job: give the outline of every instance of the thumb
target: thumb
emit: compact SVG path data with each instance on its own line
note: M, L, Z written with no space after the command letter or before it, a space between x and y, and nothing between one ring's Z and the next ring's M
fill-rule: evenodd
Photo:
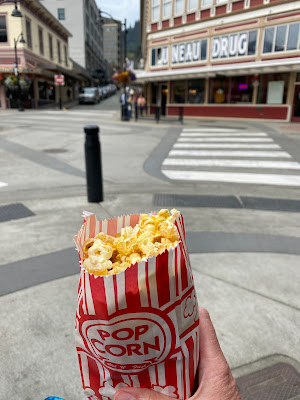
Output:
M118 390L114 396L113 400L171 400L172 398L168 396L159 393L151 389L141 388L123 388Z

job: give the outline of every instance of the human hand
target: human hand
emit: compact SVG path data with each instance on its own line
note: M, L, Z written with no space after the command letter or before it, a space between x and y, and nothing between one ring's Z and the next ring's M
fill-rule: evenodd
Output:
M200 319L199 323L200 333L200 344L199 381L199 386L196 391L189 400L241 400L237 386L227 362L219 344L214 328L207 310L203 308L199 308ZM115 393L114 400L171 400L171 398L161 394L151 389L129 388L122 388Z

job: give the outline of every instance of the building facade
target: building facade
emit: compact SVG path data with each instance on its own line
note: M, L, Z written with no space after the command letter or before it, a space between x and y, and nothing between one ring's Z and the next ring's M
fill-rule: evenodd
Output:
M21 96L22 106L29 108L35 108L50 104L57 104L60 98L64 101L75 99L78 84L83 78L74 73L72 63L69 56L68 40L71 35L69 31L53 17L47 9L37 1L23 0L18 2L18 8L24 17L18 18L11 16L15 4L9 3L0 4L0 109L16 107ZM65 86L59 90L55 85L54 78L55 74L63 74L65 78Z
M121 68L122 64L121 55L121 32L122 28L121 21L113 20L109 18L103 18L104 23L103 26L103 45L104 57L111 66L117 68Z
M70 57L96 79L102 76L105 66L103 52L103 32L102 25L99 21L99 10L96 4L95 0L63 0L59 1L55 0L39 0L65 27L72 35L69 41L70 53Z
M141 41L144 46L145 70L139 76L139 82L144 83L149 107L153 111L155 106L160 106L162 114L177 115L182 107L184 116L218 118L247 118L292 121L300 121L300 1L264 0L150 0L145 2L141 1L141 26L145 28L142 33Z

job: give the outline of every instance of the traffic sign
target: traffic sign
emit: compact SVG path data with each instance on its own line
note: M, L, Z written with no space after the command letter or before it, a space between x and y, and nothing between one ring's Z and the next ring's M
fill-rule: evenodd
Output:
M55 84L55 85L62 86L65 84L65 80L64 75L56 75L54 76Z

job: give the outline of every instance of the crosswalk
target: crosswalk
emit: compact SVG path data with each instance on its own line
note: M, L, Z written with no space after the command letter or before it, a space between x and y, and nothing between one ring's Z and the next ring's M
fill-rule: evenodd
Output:
M243 132L237 129L217 128L184 128L162 165L162 173L171 180L179 181L233 183L292 186L300 186L300 163L293 160L291 155L285 151L265 132Z

